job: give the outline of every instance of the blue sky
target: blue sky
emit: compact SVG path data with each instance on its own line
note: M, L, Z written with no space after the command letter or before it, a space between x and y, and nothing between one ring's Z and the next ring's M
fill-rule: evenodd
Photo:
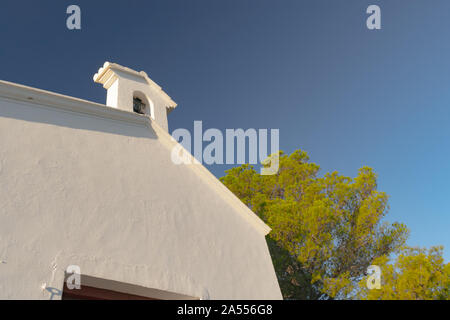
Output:
M92 76L106 60L147 72L180 106L169 116L170 129L183 128L192 129L194 120L202 120L204 128L280 128L280 148L288 153L300 148L308 152L312 161L321 165L322 173L336 170L345 175L354 176L362 165L372 166L379 175L379 188L390 195L390 212L387 220L404 222L411 230L410 245L444 245L446 261L450 256L450 211L448 206L450 173L450 42L447 38L450 30L450 2L445 0L378 1L350 0L195 0L62 1L42 0L38 1L2 0L0 7L0 79L28 85L98 102L105 103L105 90L92 82ZM69 31L66 27L66 7L71 4L80 5L82 14L82 31ZM372 4L380 5L382 13L382 30L371 31L366 28L366 8ZM208 167L219 178L228 166Z

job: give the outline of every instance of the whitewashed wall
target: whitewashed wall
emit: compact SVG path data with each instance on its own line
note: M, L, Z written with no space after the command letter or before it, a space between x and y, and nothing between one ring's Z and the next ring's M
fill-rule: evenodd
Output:
M110 119L37 105L33 100L29 102L9 100L0 97L0 299L47 299L51 296L44 286L62 289L65 268L69 265L79 265L83 274L91 276L173 292L203 299L280 299L281 295L263 233L240 214L234 205L219 195L219 191L193 169L183 165L178 166L171 163L168 136L158 127Z

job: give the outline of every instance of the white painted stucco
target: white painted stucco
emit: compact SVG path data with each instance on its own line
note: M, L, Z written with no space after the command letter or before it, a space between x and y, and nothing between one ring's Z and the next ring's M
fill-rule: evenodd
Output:
M171 160L171 150L176 143L163 127L149 117L95 103L6 82L0 82L0 299L49 299L50 293L45 288L62 290L65 270L68 265L79 265L83 275L142 287L144 291L129 293L145 294L145 290L161 290L201 299L281 299L281 294L265 240L265 234L271 230L201 165L174 165Z

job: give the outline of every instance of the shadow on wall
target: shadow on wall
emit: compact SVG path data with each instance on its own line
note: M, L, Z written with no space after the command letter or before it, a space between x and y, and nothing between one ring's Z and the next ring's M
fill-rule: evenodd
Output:
M158 138L156 133L151 127L140 124L104 118L81 113L77 113L51 107L23 102L15 102L7 100L0 100L0 117L12 118L32 122L36 122L82 130L94 131L133 137L138 137L154 139ZM135 115L137 116L144 117L143 115Z

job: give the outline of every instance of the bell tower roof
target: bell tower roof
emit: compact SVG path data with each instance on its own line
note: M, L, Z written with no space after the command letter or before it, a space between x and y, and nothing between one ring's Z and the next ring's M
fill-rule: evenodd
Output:
M105 89L109 89L113 82L117 79L118 73L122 72L130 75L144 79L150 86L159 91L163 97L167 100L169 107L172 110L177 107L177 103L175 103L167 93L163 91L161 87L157 83L150 79L145 71L139 71L139 72L127 67L125 67L116 63L108 62L107 60L104 64L93 77L94 82L99 83L103 85Z

